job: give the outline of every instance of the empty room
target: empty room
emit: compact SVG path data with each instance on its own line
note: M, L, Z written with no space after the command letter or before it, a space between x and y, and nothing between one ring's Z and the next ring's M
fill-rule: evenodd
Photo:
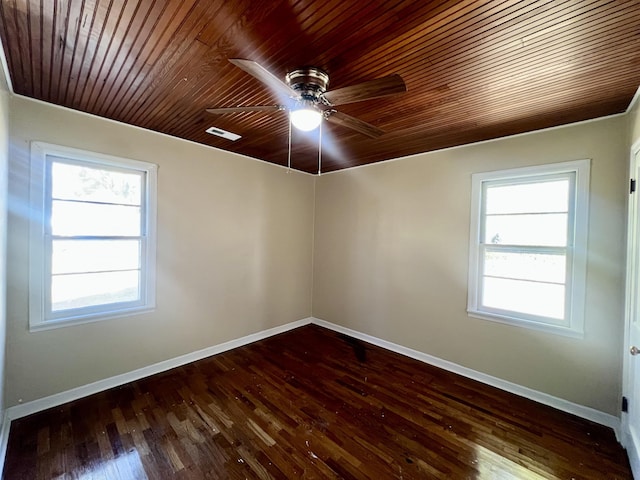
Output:
M640 207L636 183L640 175L640 5L637 1L541 0L527 1L115 0L0 0L0 469L6 480L251 479L640 479Z

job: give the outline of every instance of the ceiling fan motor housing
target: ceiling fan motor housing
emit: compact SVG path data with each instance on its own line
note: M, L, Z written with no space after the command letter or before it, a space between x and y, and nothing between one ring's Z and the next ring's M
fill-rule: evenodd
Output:
M321 69L316 67L303 67L288 73L285 78L288 85L301 96L302 100L309 100L318 103L320 95L326 91L329 83L329 77L328 73Z
M333 109L334 106L387 96L406 92L406 85L400 76L396 74L328 91L329 74L320 68L311 66L298 68L288 73L284 82L255 61L238 58L230 58L229 61L268 86L277 93L280 99L287 99L284 105L267 105L224 107L207 109L207 113L218 114L286 110L290 112L289 118L296 127L305 131L315 129L323 119L335 124L349 128L372 138L378 138L384 131L368 123Z

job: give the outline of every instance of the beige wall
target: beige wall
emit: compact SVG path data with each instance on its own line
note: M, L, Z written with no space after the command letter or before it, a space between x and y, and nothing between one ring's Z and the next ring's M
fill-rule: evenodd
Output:
M3 74L0 74L0 191L0 415L4 409L5 374L6 326L6 316L7 306L6 301L7 281L6 262L7 264L6 249L7 238L8 184L8 167L9 163L8 159L9 133L9 96Z
M10 105L10 188L8 286L7 405L36 399L266 329L308 317L311 311L312 250L314 177L290 172L272 165L14 96ZM34 333L28 332L28 191L29 143L33 139L158 164L157 309L152 313Z
M316 183L313 316L390 341L515 383L615 415L619 412L621 389L621 352L623 327L626 176L628 160L625 117L617 117L438 152L321 176ZM592 158L586 318L584 339L569 338L472 318L466 315L471 173L585 158Z
M636 101L634 106L628 114L629 132L630 132L629 139L629 144L632 145L637 141L640 140L640 101Z

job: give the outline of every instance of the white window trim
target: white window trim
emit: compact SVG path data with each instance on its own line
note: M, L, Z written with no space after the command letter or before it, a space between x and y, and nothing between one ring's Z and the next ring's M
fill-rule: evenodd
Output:
M41 142L31 142L30 187L30 233L29 250L30 254L29 269L29 331L47 330L67 326L94 322L151 311L155 309L156 243L157 193L157 165L139 161ZM83 313L58 319L47 319L45 314L46 260L45 230L46 212L46 167L48 154L85 163L94 163L99 166L111 166L117 168L127 168L145 172L147 180L144 199L146 226L146 254L144 259L145 289L142 305L124 308L114 308L110 310L90 313Z
M587 251L590 169L590 159L566 162L472 174L471 211L469 253L468 301L467 312L472 317L572 337L583 338L584 334L585 299L587 263ZM569 298L569 316L567 325L553 325L530 319L481 310L479 306L480 240L482 207L481 203L483 183L488 181L525 179L529 177L568 173L575 172L575 184L574 239L572 265L572 271L568 272L566 287L570 289Z

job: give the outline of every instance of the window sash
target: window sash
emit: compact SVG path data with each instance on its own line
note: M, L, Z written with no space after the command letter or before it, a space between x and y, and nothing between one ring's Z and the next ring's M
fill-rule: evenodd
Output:
M479 262L478 283L478 311L508 317L514 317L533 322L556 325L569 326L571 297L570 281L572 262L572 256L570 252L574 239L573 233L575 198L575 173L571 172L533 176L516 179L487 180L482 182L481 213L480 229L478 243L479 252L478 257ZM486 254L488 250L518 253L562 253L565 257L565 280L562 284L564 288L564 306L562 318L531 314L521 310L496 308L485 304L485 281L487 277L485 265ZM566 214L565 233L565 245L523 244L516 245L487 243L485 239L488 220L492 216L554 215ZM508 186L533 185L554 182L560 180L568 180L568 194L567 211L538 211L514 212L502 214L487 214L487 197L489 189L493 187Z
M521 246L485 244L480 243L479 247L478 290L478 312L499 315L506 317L520 318L527 321L570 327L569 320L571 316L572 268L573 264L573 248L566 247ZM525 281L534 283L562 285L565 289L564 300L564 312L562 320L551 317L536 315L517 310L508 310L492 307L484 304L485 278L489 277L520 281ZM563 256L565 260L565 282L556 282L517 278L513 277L502 277L487 275L485 265L487 251L529 254L551 254Z
M512 186L532 184L551 182L565 179L569 181L568 204L566 212L553 212L541 211L536 214L545 214L566 213L568 216L566 226L566 246L573 246L575 241L575 227L576 187L576 174L573 170L568 172L553 173L517 178L505 178L493 180L489 179L481 182L481 189L480 234L478 240L480 244L486 243L482 240L486 237L486 227L487 217L492 216L499 216L495 214L487 214L486 207L487 190L492 187L501 186ZM537 213L528 211L520 214L516 213L504 214L504 216L511 215L528 215Z
M117 309L138 307L144 304L146 287L146 283L144 278L146 251L146 223L145 219L146 173L144 172L104 165L92 165L85 162L50 155L46 155L46 162L45 233L46 264L45 269L45 293L44 297L45 313L45 321L63 318L95 314L110 308ZM53 241L59 239L88 241L95 240L110 240L118 238L138 240L140 244L141 265L139 269L140 273L138 279L138 299L131 301L117 302L96 304L78 308L72 308L57 310L53 310L53 281L55 276L52 271L53 251ZM101 202L63 199L63 201L81 204L122 205L129 207L139 207L139 227L140 235L124 235L120 236L102 235L53 235L53 203L59 200L54 197L53 172L54 164L66 164L89 167L105 171L111 171L139 176L141 189L140 196L142 205L121 204L110 202Z
M52 291L53 277L58 275L52 273L53 245L53 240L60 238L67 240L72 239L78 239L78 237L56 237L49 235L45 237L46 258L44 274L45 283L44 296L44 309L45 321L52 321L64 318L85 316L99 314L107 310L121 310L130 309L143 306L147 297L147 282L144 273L147 269L147 237L109 237L105 236L97 237L81 237L82 241L124 239L136 239L140 241L140 260L138 292L138 297L135 301L116 302L99 304L77 308L73 308L58 310L53 310ZM108 271L101 271L95 272L73 272L74 274L91 273L105 273Z
M128 175L137 175L141 177L140 187L141 189L139 203L116 202L112 202L96 200L87 200L86 203L95 203L130 206L141 206L145 204L146 195L145 194L147 170L138 168L134 166L133 168L115 165L113 161L107 162L100 161L99 158L91 158L87 157L82 159L74 158L69 155L58 155L54 153L52 154L45 154L47 171L46 176L49 181L47 188L47 196L56 200L73 201L73 198L57 197L53 194L53 190L50 181L52 177L52 168L54 163L58 163L73 166L92 168L110 172ZM128 163L134 162L129 160L120 159ZM75 199L78 202L83 200Z

